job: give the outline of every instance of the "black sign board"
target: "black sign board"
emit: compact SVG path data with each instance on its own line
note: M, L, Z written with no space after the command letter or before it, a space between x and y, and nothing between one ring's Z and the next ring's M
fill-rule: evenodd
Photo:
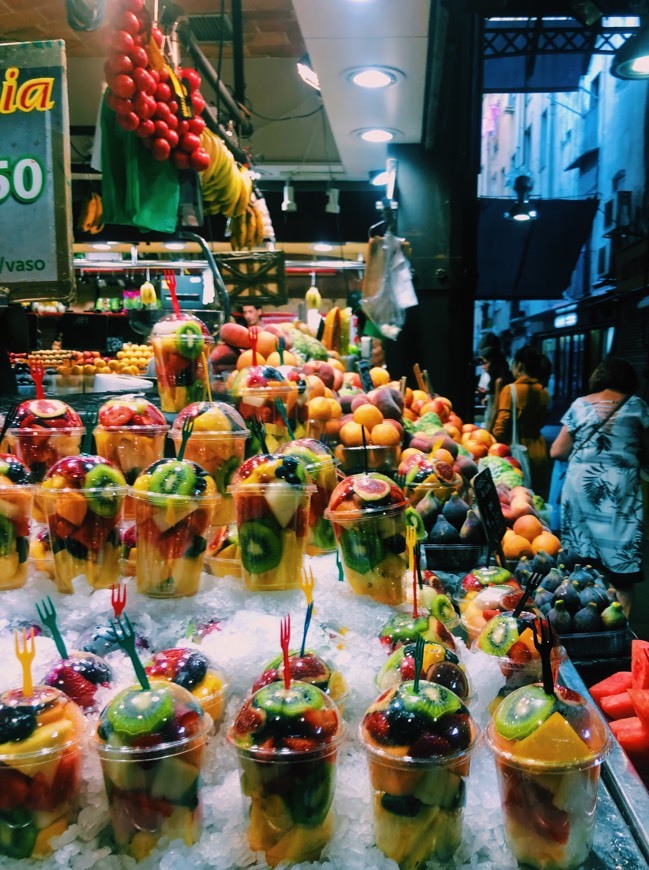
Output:
M507 528L503 515L497 491L489 468L485 468L474 477L471 482L475 495L481 518L484 525L488 540L490 552L498 551L502 560L501 542Z
M362 387L365 392L370 392L373 388L373 383L370 375L368 362L366 360L360 359L357 363L358 370L361 381Z

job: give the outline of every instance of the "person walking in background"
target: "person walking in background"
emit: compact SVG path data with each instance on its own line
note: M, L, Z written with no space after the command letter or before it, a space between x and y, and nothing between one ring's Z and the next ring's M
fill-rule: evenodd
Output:
M541 431L545 421L550 398L547 389L538 381L541 368L540 353L530 345L525 345L516 352L512 366L513 382L502 387L496 408L494 424L491 430L497 441L511 445L512 435L512 390L516 390L516 408L519 437L520 443L526 447L530 464L531 486L535 493L546 499L548 488L548 465L547 446Z
M643 538L640 472L643 457L649 456L649 405L637 395L638 377L633 367L626 360L608 356L594 371L589 380L590 394L576 399L561 420L563 427L551 447L550 454L554 459L569 459L561 499L561 542L606 570L627 615L631 607L633 584L642 580L641 563Z
M487 347L483 349L481 357L485 371L489 374L489 378L485 395L485 411L484 418L485 428L491 431L493 425L502 387L512 382L513 378L507 359L501 350L497 347Z

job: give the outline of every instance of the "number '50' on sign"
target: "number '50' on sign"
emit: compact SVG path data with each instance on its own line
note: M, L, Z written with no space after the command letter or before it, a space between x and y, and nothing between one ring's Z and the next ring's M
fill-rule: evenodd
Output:
M31 203L37 200L43 191L44 185L44 174L42 165L36 158L27 156L17 159L11 166L9 160L0 158L0 204L7 200L10 196L15 200L21 203Z

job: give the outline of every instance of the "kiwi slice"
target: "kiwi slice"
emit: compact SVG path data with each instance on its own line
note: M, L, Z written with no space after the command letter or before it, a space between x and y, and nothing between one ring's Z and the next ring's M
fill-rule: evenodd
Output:
M93 467L87 472L83 485L84 490L99 490L88 498L88 505L95 514L105 517L113 517L119 509L124 493L119 493L117 489L126 485L122 473L117 469L105 464L100 464Z
M275 569L280 564L282 553L282 542L279 527L274 521L269 523L265 520L250 520L242 524L239 528L239 543L244 570L256 575Z
M213 476L218 492L223 495L227 494L227 489L231 481L232 477L242 462L238 457L233 456L225 460L216 471Z
M396 692L405 710L409 712L422 714L434 721L445 715L458 711L462 706L462 702L452 691L441 685L434 683L419 683L419 692L415 692L414 683L410 681L402 684Z
M203 353L205 345L205 341L202 329L199 324L192 321L187 321L179 326L175 333L176 339L176 349L179 354L189 359L196 359Z
M271 715L291 718L302 715L309 710L316 710L322 708L323 704L322 692L316 686L298 681L292 683L287 690L282 683L275 682L261 688L253 697L253 705L264 710Z
M519 636L517 620L513 617L505 614L497 614L483 628L478 639L478 646L489 655L504 656L513 644L517 641Z
M340 538L343 561L349 569L360 574L366 574L383 561L386 553L385 547L381 538L358 525L357 528L343 529Z
M405 512L405 518L406 526L414 526L416 533L416 538L417 542L421 542L426 541L428 534L426 530L422 516L412 507L408 507Z
M445 624L457 624L458 618L454 608L448 596L444 594L438 594L432 602L430 609L430 614Z
M161 506L166 505L166 497L175 495L186 496L194 494L197 477L193 468L185 462L176 460L170 460L160 464L152 471L149 483L150 492L164 496L159 502Z
M168 689L164 685L147 690L129 688L120 693L109 706L107 714L108 721L117 734L128 739L134 739L152 734L161 731L167 721L173 718L175 709L173 699Z
M0 557L4 557L8 555L12 552L14 539L15 539L14 527L10 520L3 515L0 515Z
M378 476L360 475L353 481L353 491L357 495L364 501L374 502L382 500L389 496L391 488L389 481Z
M516 690L504 698L497 708L494 718L494 725L498 734L506 739L515 740L520 740L530 735L544 722L549 718L556 708L556 699L553 694L548 696L541 685L529 685Z

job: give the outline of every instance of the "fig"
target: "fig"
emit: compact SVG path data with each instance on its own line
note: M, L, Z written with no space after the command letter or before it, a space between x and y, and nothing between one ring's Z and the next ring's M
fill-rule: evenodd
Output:
M595 602L591 602L574 614L573 621L574 629L579 632L596 632L602 629L602 621L597 604Z
M380 501L386 498L390 493L390 485L388 481L378 476L360 475L354 480L353 487L353 491L364 501Z
M454 492L442 508L442 513L447 520L459 531L460 531L466 519L469 508L468 504L461 498L459 494Z
M575 586L566 578L556 590L553 595L553 600L555 604L559 600L563 601L567 610L572 614L576 613L580 608L579 592Z
M553 607L547 614L548 621L557 634L570 634L573 630L573 623L572 618L565 605L564 600L560 599L555 602Z
M474 510L469 509L466 514L466 518L460 529L460 538L464 543L478 546L486 543L486 534L482 522Z
M554 593L564 581L566 577L560 566L551 569L546 575L541 583L541 587L549 592Z
M440 505L434 493L430 491L418 502L415 509L422 519L426 530L429 531L433 526L440 510Z
M608 630L620 629L626 626L627 622L627 618L619 601L613 601L601 614L601 620L604 626Z
M599 587L596 587L593 583L589 583L580 593L579 597L582 607L586 607L588 604L593 603L597 606L599 612L603 611L610 603L605 590Z
M460 543L461 539L459 534L455 527L449 523L447 519L441 514L437 518L437 519L428 536L428 542L434 544L453 544Z
M543 575L547 575L552 568L556 567L556 562L554 557L542 550L540 550L531 561L530 566L531 572L540 573Z

